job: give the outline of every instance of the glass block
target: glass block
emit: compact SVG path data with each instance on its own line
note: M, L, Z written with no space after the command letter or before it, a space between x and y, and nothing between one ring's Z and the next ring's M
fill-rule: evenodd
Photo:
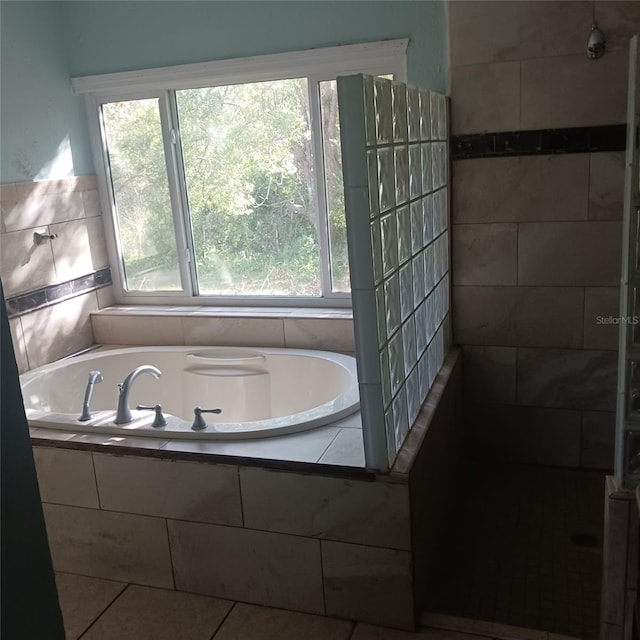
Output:
M366 143L369 147L375 145L377 141L376 130L376 116L374 82L373 76L368 75L364 75L363 78L364 104L366 139Z
M449 272L447 272L444 277L443 282L444 309L445 318L449 312L450 308L450 279Z
M421 146L421 159L422 181L422 193L425 194L429 193L433 190L432 157L432 143L423 143Z
M374 283L377 284L383 281L382 242L381 230L379 218L372 221L370 228L371 234L371 244L373 260L373 269Z
M409 190L410 198L413 199L419 197L422 192L422 177L421 154L421 147L419 144L409 145Z
M424 260L422 256L418 255L412 260L413 270L413 304L414 308L417 308L424 298L426 292L424 266Z
M436 348L436 366L437 368L436 373L439 371L443 364L444 360L444 343L443 339L444 333L442 325L436 334L434 340Z
M401 264L407 261L412 255L411 234L411 223L410 210L409 206L405 206L397 210L398 254L399 264Z
M416 310L415 315L416 347L417 355L421 356L427 347L430 337L428 333L427 310L426 301L423 301Z
M433 215L433 236L436 237L442 233L446 227L447 223L447 193L445 187L432 195Z
M435 236L434 231L433 195L427 195L422 198L423 214L423 246L427 246L432 241Z
M412 252L414 255L420 252L423 247L423 204L421 199L410 203L411 229L411 242Z
M406 84L399 82L394 82L392 91L393 97L393 133L395 142L406 142L408 138L407 105L407 97Z
M372 217L376 216L379 212L379 198L377 153L374 149L367 151L368 177L369 199L370 216Z
M383 404L386 409L391 402L391 391L390 376L389 357L387 348L385 346L380 353L380 360L381 376L382 388Z
M640 482L640 431L627 429L624 434L623 471L623 486L630 489L634 489Z
M389 364L391 392L393 397L396 393L404 381L404 360L403 351L402 332L398 331L393 335L388 344Z
M375 288L375 294L377 322L378 344L381 345L385 344L387 339L387 324L386 315L385 292L384 285L380 285Z
M441 266L440 249L441 245L439 236L432 244L433 256L433 284L435 285L440 280L441 276L440 270Z
M430 92L430 122L431 140L439 140L439 129L438 125L439 119L440 104L437 93Z
M403 347L405 374L406 378L417 362L417 353L415 324L414 317L410 316L402 327Z
M415 87L407 87L407 100L408 122L408 133L410 142L414 142L420 140L420 98L419 89Z
M443 270L443 274L446 274L449 270L449 233L446 229L442 235L442 254Z
M413 311L413 271L411 261L402 267L399 272L400 288L401 321L404 322Z
M432 243L427 247L423 253L424 263L425 277L426 289L427 293L431 291L435 283L434 258L434 244Z
M395 147L395 159L396 205L402 204L408 201L409 197L409 172L408 147L405 146Z
M406 388L403 386L392 402L393 407L395 434L395 443L396 451L399 450L408 432L409 428L406 393Z
M437 355L436 352L435 338L430 344L427 350L428 360L428 381L428 388L431 388L436 375L438 370L436 362Z
M429 91L425 89L419 89L420 105L420 136L422 141L431 140L431 128L430 105L430 98Z
M400 325L400 305L399 282L398 275L394 274L384 283L385 299L386 321L387 336L390 337L396 332Z
M420 410L422 402L422 397L420 392L419 373L418 367L415 367L409 376L406 383L406 388L408 411L408 418L410 427L414 424Z
M381 218L381 228L382 264L385 277L396 271L398 264L398 247L396 221L396 214L393 212Z
M436 325L435 292L432 292L425 300L426 338L427 343L431 342L435 333Z
M448 105L446 96L437 93L438 101L438 116L437 120L438 126L438 138L441 140L446 140L448 133Z
M419 359L418 364L419 383L421 400L423 403L425 399L429 390L429 376L428 357L428 353L425 351Z
M432 184L434 190L438 189L442 186L441 181L440 172L441 168L440 153L440 143L431 143L431 164Z
M376 136L378 144L388 144L392 142L393 134L392 86L392 81L377 76L374 81L375 106Z
M393 149L388 148L378 150L377 154L378 160L378 182L379 208L381 212L387 211L395 206L395 166Z
M443 165L442 163L443 179L443 185L448 184L449 180L449 157L448 146L447 142L441 142L442 147L441 154Z

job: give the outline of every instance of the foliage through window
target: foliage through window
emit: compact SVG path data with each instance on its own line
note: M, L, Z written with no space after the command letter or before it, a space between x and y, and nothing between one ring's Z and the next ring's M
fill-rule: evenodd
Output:
M163 87L141 87L138 92L129 80L124 88L98 92L92 98L98 119L100 151L112 215L114 239L123 296L211 296L214 300L292 298L330 300L348 299L350 290L336 81L340 65L336 69L293 76L270 69L248 81L229 77L207 84L200 79L172 84L176 72ZM398 65L377 63L376 74L398 73ZM361 71L371 73L364 62Z

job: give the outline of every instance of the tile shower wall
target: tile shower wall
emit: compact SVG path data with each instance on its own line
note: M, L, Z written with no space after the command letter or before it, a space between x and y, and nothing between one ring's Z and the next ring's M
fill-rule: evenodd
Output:
M452 228L454 341L464 346L465 400L469 406L468 439L476 452L502 459L576 467L611 469L613 461L618 299L620 260L624 153L616 151L463 159L452 162ZM640 30L640 2L510 2L461 1L449 3L452 76L452 135L623 124L626 119L628 37ZM590 61L584 49L594 16L609 41L605 57Z
M1 225L0 230L0 273L6 298L41 290L45 287L75 280L108 265L101 213L95 175L56 180L0 184ZM14 315L10 321L14 348L20 372L37 367L90 346L94 341L90 321L90 313L112 303L110 287L75 294L70 286L69 294L53 304L41 306L36 310ZM54 239L37 244L34 232L57 235Z
M358 75L338 79L338 85L354 321L367 466L371 468L384 469L391 466L418 413L448 350L449 274L448 192L448 108L446 96L382 78Z

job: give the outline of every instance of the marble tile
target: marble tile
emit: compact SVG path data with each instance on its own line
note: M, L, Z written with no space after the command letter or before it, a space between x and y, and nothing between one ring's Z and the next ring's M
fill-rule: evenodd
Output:
M560 287L462 287L453 287L453 314L454 342L467 345L506 346L527 346L581 348L583 340L583 290L578 288Z
M322 577L319 541L293 536L233 527L183 522L169 520L168 525L176 585L180 590L312 613L324 613L322 590Z
M467 159L454 161L452 176L453 189L452 206L452 219L454 224L478 222L514 222L556 220L586 220L588 212L589 168L590 154L559 154L554 155Z
M617 353L610 351L519 348L517 360L518 390L518 404L532 406L601 411L615 411L616 401Z
M145 515L236 526L242 526L239 485L237 468L232 466L164 460L136 457L93 454L102 509Z
M91 452L77 451L47 447L34 447L33 451L41 497L41 501L76 506L99 508L98 497Z
M583 412L582 419L581 468L600 469L610 471L614 468L615 412Z
M88 218L90 217L99 216L102 214L102 209L100 201L99 192L96 190L85 190L82 194L84 216Z
M333 426L347 427L351 428L362 429L362 416L359 411L350 415L335 422Z
M244 638L254 640L312 640L349 640L353 625L352 622L326 617L295 612L241 603L237 603L215 636L215 640L239 640Z
M481 636L438 629L430 629L424 628L419 631L414 633L405 631L395 630L384 627L379 627L363 623L359 623L356 628L351 640L487 640L486 636Z
M34 230L9 232L0 235L0 274L3 284L5 297L19 293L36 289L54 283L56 279L51 242L45 242L39 245L34 242ZM38 227L38 232L49 233L48 227Z
M600 220L621 220L623 213L624 187L624 174L625 152L606 152L592 153L590 163L589 204L589 219Z
M101 309L115 305L115 296L113 284L108 286L96 290L98 302L98 308Z
M407 486L365 481L279 472L255 468L242 468L240 472L243 510L245 526L257 529L400 549L410 549L409 495Z
M174 585L166 525L163 519L51 504L43 504L45 519L53 564L55 570L172 589Z
M16 183L6 183L4 184L0 184L0 203L15 203L18 198L16 186Z
M505 2L492 2L458 1L450 3L449 10L452 66L563 55L583 52L592 17L591 13L592 7L588 2L568 2L555 0L541 4L535 1Z
M35 197L53 194L65 194L73 191L73 186L69 178L62 178L58 179L50 179L29 181L16 183L16 187L19 198L24 199L24 198Z
M29 364L26 350L26 346L20 318L16 317L9 320L10 329L14 352L19 374L23 373L29 370Z
M94 340L90 320L90 314L97 309L97 299L94 291L21 316L22 324L29 362L32 369L74 353L94 344Z
M55 576L60 606L63 616L66 640L77 640L92 623L126 587L126 583L65 573L57 572Z
M529 629L493 622L460 617L436 613L424 613L421 617L421 624L429 628L433 627L470 633L474 633L484 636L488 636L497 640L547 640L547 632L541 630Z
M520 129L520 78L521 74L519 62L501 62L492 64L473 65L453 68L451 74L451 125L453 134L476 133L504 131L512 131Z
M516 398L516 349L509 347L477 346L463 346L463 373L465 397L477 402L492 403L515 404Z
M293 461L298 462L317 462L333 441L339 432L341 427L326 426L295 434L261 439L256 439L241 441L217 441L169 440L162 448L167 451L175 451L214 454L259 459Z
M355 351L353 321L348 319L333 319L329 320L315 319L284 318L284 335L285 347L290 348L317 349L335 351Z
M612 287L586 287L585 292L584 333L584 349L618 349L619 327L617 320L620 314L620 308L619 289Z
M325 464L356 467L365 467L365 460L363 438L362 430L355 428L342 428L325 452L318 461L319 464Z
M385 549L322 540L322 560L324 580L324 590L327 615L355 619L361 621L404 629L414 629L411 556L410 552Z
M610 51L595 63L583 53L579 55L525 60L521 64L521 128L525 130L532 129L589 126L626 123L626 104L628 73L628 55L626 51Z
M233 605L231 602L209 597L167 590L134 585L130 585L95 623L83 637L83 640L105 640L109 639L128 640L140 640L144 638L152 638L156 640L208 640L216 631Z
M640 33L640 6L637 1L633 0L622 1L596 0L595 5L595 18L598 25L606 35L607 41L607 50L622 49L628 52L629 40L634 34Z
M82 176L74 176L69 179L70 187L73 191L78 191L82 192L87 191L94 191L98 189L98 183L96 175L86 175Z
M284 347L284 336L283 321L278 318L219 318L185 317L182 320L186 345L244 346Z
M517 224L460 224L452 226L452 243L453 281L454 285L515 285L517 281Z
M84 216L82 194L78 192L70 192L59 194L40 195L29 197L22 196L18 187L18 199L14 207L4 209L4 219L6 230L11 231L23 230L60 222L78 219Z
M588 222L555 222L525 223L519 224L518 241L518 284L529 286L594 286L613 287L619 285L620 275L620 259L622 239L621 223L614 221L590 221Z
M93 314L91 318L91 324L96 342L106 344L133 345L185 345L183 330L182 318L178 317L113 315ZM200 344L192 341L187 344Z

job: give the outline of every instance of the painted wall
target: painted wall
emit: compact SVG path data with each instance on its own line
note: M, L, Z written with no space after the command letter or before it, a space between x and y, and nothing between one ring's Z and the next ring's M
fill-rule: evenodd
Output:
M62 7L61 2L25 2L3 1L0 6L0 74L1 80L0 103L0 181L4 183L43 179L54 179L93 173L83 98L72 96L65 48Z

